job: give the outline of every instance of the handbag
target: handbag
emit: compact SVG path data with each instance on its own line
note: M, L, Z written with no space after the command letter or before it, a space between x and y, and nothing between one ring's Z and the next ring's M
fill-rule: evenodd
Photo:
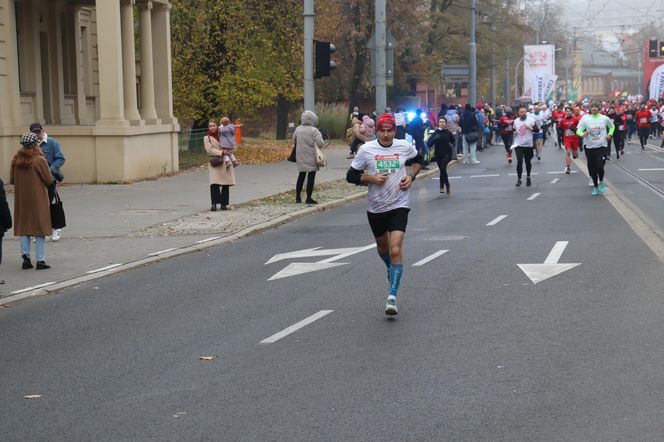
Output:
M316 147L316 162L318 167L324 167L327 165L327 161L326 157L320 148Z
M293 163L297 162L296 157L296 148L297 142L295 138L294 143L294 144L290 154L287 159L288 162L292 162Z
M473 130L467 134L464 134L465 137L467 142L470 143L474 143L478 141L479 137L479 135L477 131Z
M52 228L56 229L60 229L66 226L65 214L62 202L56 189L54 193L54 199L50 203L50 209Z
M214 167L218 167L222 165L223 163L223 157L218 155L213 155L215 156L210 156L209 161L210 166Z

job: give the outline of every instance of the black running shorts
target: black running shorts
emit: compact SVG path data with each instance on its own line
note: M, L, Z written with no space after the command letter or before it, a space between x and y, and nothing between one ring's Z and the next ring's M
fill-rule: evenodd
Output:
M377 238L382 236L387 232L398 231L405 232L408 221L408 214L410 210L409 208L399 208L381 213L375 213L367 212L368 219L373 235Z

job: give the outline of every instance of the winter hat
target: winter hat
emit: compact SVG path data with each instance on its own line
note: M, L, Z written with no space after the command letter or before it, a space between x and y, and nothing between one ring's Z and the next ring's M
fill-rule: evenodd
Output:
M396 123L395 119L392 115L388 113L383 113L377 120L377 129L381 129L394 130L396 129Z
M38 144L38 136L31 132L28 132L23 135L20 140L20 144L24 147L28 148Z
M365 115L362 120L362 123L365 124L365 125L373 128L375 125L375 123L373 119L367 115Z

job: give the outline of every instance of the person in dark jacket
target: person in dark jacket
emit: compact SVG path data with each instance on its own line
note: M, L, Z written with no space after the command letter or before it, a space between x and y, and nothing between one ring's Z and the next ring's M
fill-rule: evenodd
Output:
M479 163L476 152L477 150L477 141L481 135L480 130L480 126L474 110L469 104L466 104L461 118L460 125L462 130L463 144L463 157L464 155L463 164L471 163L475 164Z
M436 160L440 173L440 193L444 192L446 186L446 192L450 194L450 185L447 172L447 165L452 159L455 149L455 137L447 128L447 122L446 118L442 117L438 121L438 126L437 128L427 141L428 146L435 149L435 154Z
M424 122L421 116L422 114L422 110L417 108L415 117L408 123L407 128L407 133L411 135L414 141L417 150L422 156L426 158L427 150L424 141L425 127ZM426 170L426 166L428 163L425 158L425 165L424 169Z
M7 202L6 195L4 188L4 184L1 178L0 181L0 265L2 261L2 241L5 232L9 230L12 226L12 219L10 210ZM0 283L5 283L2 280Z

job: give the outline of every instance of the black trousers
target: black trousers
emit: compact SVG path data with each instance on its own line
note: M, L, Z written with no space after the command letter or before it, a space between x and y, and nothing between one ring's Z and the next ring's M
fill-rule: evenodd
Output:
M604 177L604 170L605 158L607 147L598 147L600 148L585 149L585 153L587 160L588 171L592 179L594 186L597 187L599 181L603 181Z
M229 206L229 193L230 185L210 184L211 202L212 205L219 204L222 206Z
M3 235L0 235L0 265L2 261L2 243Z
M637 127L637 131L639 138L641 146L643 147L647 144L648 138L650 134L650 128L648 127Z
M452 151L448 152L445 152L440 156L437 155L436 161L440 172L440 187L441 189L446 186L449 190L450 186L447 170L447 164L451 161L452 157Z
M299 172L296 185L296 197L299 198L301 194L304 183L305 177L307 178L307 182L306 191L307 199L311 199L314 187L316 172L312 171L313 172Z
M615 130L614 135L608 142L607 156L610 157L611 152L612 142L615 146L616 154L618 156L623 148L624 150L624 132Z
M514 134L510 133L506 135L505 134L501 134L502 140L504 144L505 151L508 153L511 152L511 146L513 142L513 135Z
M564 130L556 125L556 132L558 145L561 149L564 145Z
M529 178L531 173L532 165L531 161L534 156L534 147L524 147L520 146L515 148L517 159L517 176L519 180L522 178L523 168L523 163L525 159L526 171L527 177Z

